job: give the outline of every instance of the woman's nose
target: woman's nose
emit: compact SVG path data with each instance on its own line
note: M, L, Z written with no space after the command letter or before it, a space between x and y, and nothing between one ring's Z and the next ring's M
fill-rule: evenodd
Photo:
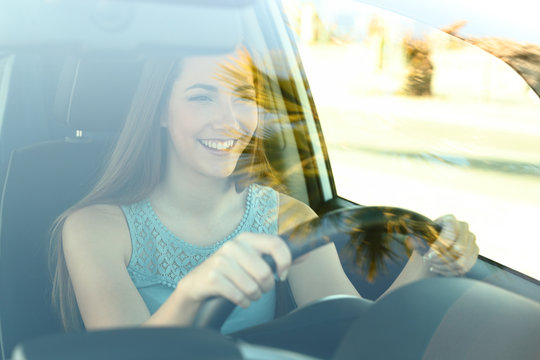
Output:
M213 124L215 128L235 129L238 127L238 115L234 107L234 100L231 98L225 98L220 101L219 109L213 118Z

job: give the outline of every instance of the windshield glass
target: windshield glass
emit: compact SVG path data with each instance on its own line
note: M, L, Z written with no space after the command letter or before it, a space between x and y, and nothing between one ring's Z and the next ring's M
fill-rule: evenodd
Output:
M408 302L422 309L428 292L436 295L442 316L425 318L434 324L444 323L448 284L475 286L480 295L504 292L516 307L529 311L526 301L539 299L537 255L531 229L540 210L539 172L540 104L534 88L501 60L472 45L483 40L454 37L458 24L443 33L358 3L322 1L213 0L155 1L22 0L0 3L0 14L0 252L0 343L4 360L21 341L49 334L109 335L110 329L154 336L174 327L203 342L209 329L237 354L243 340L330 359L364 313L374 308L394 319L407 290L422 300ZM361 324L374 329L390 329L377 319ZM368 344L373 332L361 330L358 334ZM520 64L521 73L538 71ZM434 329L421 334L430 339ZM473 291L470 304L478 303ZM354 339L343 345L359 345Z
M466 12L457 12L440 30L425 26L420 22L356 1L339 1L332 6L316 5L308 1L292 1L287 8L295 31L325 137L338 195L349 200L366 205L396 205L417 210L434 217L449 210L467 220L477 236L482 255L536 278L540 277L537 252L537 237L530 234L540 212L540 104L538 83L540 46L487 35L483 37L461 36L480 25L476 22L469 24Z

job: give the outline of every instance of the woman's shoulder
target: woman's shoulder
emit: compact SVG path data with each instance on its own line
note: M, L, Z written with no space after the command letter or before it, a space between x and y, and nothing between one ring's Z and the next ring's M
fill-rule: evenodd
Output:
M64 228L68 228L75 227L83 229L90 229L115 226L124 219L123 213L120 207L116 205L102 204L94 204L75 210L67 216L65 223Z
M302 223L317 217L317 215L308 205L303 202L298 200L295 198L283 193L279 193L279 215L278 219L279 233L285 232Z
M84 207L76 210L67 216L62 229L62 238L64 246L69 245L78 249L87 251L91 248L106 248L111 250L115 249L124 255L129 255L129 250L126 246L130 245L129 230L124 216L120 207L116 205L96 204Z

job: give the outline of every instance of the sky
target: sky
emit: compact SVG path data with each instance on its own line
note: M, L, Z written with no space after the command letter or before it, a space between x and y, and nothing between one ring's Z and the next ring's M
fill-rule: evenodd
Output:
M476 37L485 36L499 36L522 42L529 42L540 44L540 24L538 20L540 12L540 1L535 0L407 0L360 0L359 2L387 9L391 9L396 12L416 19L438 28L446 26L460 20L467 20L468 22L461 32L463 35ZM350 6L351 0L315 0L314 2L326 9L340 7L344 9Z

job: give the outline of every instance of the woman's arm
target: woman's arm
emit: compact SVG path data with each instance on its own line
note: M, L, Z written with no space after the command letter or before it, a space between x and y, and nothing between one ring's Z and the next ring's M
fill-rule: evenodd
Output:
M469 231L469 225L465 222L459 221L452 215L446 215L434 221L442 226L441 233L425 255L421 256L417 251L413 251L412 255L401 272L391 285L381 296L383 296L397 288L413 281L428 277L439 275L444 276L459 276L468 272L476 262L479 253L479 249L477 244L475 235Z
M86 328L91 329L134 326L181 326L190 324L202 302L207 298L213 296L222 296L243 307L249 306L250 302L259 298L263 292L269 291L275 284L271 269L262 258L262 254L271 255L275 261L280 275L284 274L290 266L290 253L286 245L279 237L261 234L241 234L226 243L215 253L180 280L172 294L152 316L126 270L131 254L131 242L128 227L121 210L117 206L96 205L79 210L68 217L63 229L63 243L65 259L80 311Z
M77 211L68 217L64 226L62 235L64 255L80 312L87 330L114 327L124 327L144 325L185 325L190 323L197 308L195 304L187 299L185 292L175 291L156 313L151 316L145 303L127 272L127 267L131 254L131 241L128 227L121 209L116 206L104 205L94 205Z
M95 205L78 210L69 216L66 221L63 228L62 237L64 256L76 297L78 306L86 328L90 329L103 328L114 326L120 327L138 325L148 320L150 316L149 311L130 278L126 268L131 252L131 244L128 228L121 210L117 206L101 205Z
M334 244L330 243L312 251L306 256L301 258L291 266L288 277L293 295L298 306L302 306L306 304L326 296L337 294L346 294L356 296L360 296L345 274L342 267ZM280 194L279 229L279 233L283 233L302 223L317 217L316 213L307 205L287 195Z
M454 217L447 215L436 220L444 227L441 234L426 256L422 257L418 252L414 251L402 271L382 296L401 286L420 279L438 274L446 276L451 275L461 275L468 271L475 263L478 253L475 237L469 230L467 223L457 221ZM293 264L290 269L289 280L294 297L299 306L329 295L342 294L360 296L344 272L334 244L328 244L309 253L304 260ZM280 234L296 226L317 216L307 205L282 193L280 197Z

